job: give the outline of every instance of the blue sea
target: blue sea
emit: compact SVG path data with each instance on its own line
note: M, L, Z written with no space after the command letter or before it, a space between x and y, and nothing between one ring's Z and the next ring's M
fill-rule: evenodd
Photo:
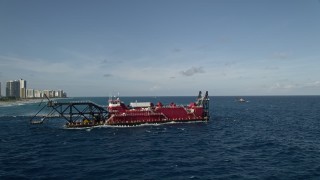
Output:
M210 96L210 121L206 123L184 123L153 125L133 127L103 127L88 129L67 129L63 127L65 120L51 119L40 125L29 125L29 118L40 109L39 103L15 103L0 106L0 179L175 179L320 179L320 96L253 96L243 97L249 102L243 103L236 102L234 97L218 97ZM123 97L122 100L127 104L133 101L145 101L184 104L194 101L196 97ZM97 97L99 98L71 98L66 100L90 100L105 106L108 98Z

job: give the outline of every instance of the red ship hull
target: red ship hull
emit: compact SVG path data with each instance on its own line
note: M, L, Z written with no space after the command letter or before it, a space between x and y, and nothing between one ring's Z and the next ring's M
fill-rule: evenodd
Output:
M90 101L60 102L53 101L48 98L48 103L30 119L30 124L42 124L45 119L53 117L54 113L57 113L59 117L63 118L69 122L65 123L67 128L84 128L98 126L109 125L114 126L119 125L121 126L145 124L153 124L173 122L182 122L197 121L199 122L208 121L210 117L209 108L209 103L208 90L203 97L200 91L195 103L193 102L186 106L178 106L174 103L165 106L160 101L155 105L150 102L136 102L125 105L119 98L113 99L109 99L109 104L107 108L96 104ZM52 108L51 112L46 116L42 117L40 121L34 120L37 116L46 106Z
M159 101L154 107L153 103L147 102L137 103L132 103L128 106L121 102L119 98L115 100L109 100L109 107L108 105L109 116L105 124L108 125L128 125L149 124L153 124L173 122L178 122L201 121L209 121L209 100L208 93L203 97L201 97L201 91L198 97L197 102L193 102L186 106L177 106L173 103L167 106L163 106Z
M159 101L156 106L150 102L138 102L130 103L130 105L126 105L118 98L109 100L109 104L107 108L108 116L102 119L101 116L93 116L93 118L85 118L81 121L72 121L67 123L66 126L68 128L82 128L107 125L114 126L130 126L144 124L156 124L174 122L188 122L193 121L200 122L209 121L209 101L208 92L202 97L200 91L196 102L192 102L187 106L178 106L172 102L170 105L165 106Z
M197 116L193 114L184 114L186 113L180 114L176 114L172 117L168 118L165 113L144 112L136 113L133 114L129 112L128 114L128 112L124 114L115 114L110 117L106 123L106 124L111 125L129 125L142 124L149 123L147 124L154 123L159 123L174 122L178 122L199 121L207 121L208 119L201 116ZM177 110L172 110L175 111Z

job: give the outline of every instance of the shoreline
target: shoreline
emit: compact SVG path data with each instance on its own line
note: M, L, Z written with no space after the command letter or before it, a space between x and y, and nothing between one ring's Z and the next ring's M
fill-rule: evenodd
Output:
M24 104L39 103L42 101L42 99L21 99L19 100L12 100L4 101L0 101L0 107L5 106L23 105ZM44 100L44 101L48 101L46 100Z
M41 101L45 102L49 101L47 99L39 98L31 98L27 99L19 99L3 100L5 101L0 100L0 107L12 106L19 105L29 104L36 103L40 103ZM54 98L51 100L60 99L66 99L64 98Z

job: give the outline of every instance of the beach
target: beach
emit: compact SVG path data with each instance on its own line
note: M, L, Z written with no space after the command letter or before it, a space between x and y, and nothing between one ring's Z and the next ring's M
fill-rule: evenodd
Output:
M19 100L12 100L4 101L0 101L0 107L7 106L12 106L23 105L33 103L40 103L41 101L45 101L45 102L48 100L38 99L21 99Z

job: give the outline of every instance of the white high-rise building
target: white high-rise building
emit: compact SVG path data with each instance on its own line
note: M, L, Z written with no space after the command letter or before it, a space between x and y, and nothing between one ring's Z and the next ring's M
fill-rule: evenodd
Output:
M50 90L43 90L43 98L45 96L49 97L50 96L49 93L50 95Z
M43 91L39 90L34 90L34 97L37 98L42 98L43 96Z
M21 79L19 80L20 82L20 98L26 98L26 94L27 82L26 80Z
M35 97L35 93L34 89L27 89L26 94L26 98L34 98Z
M63 96L63 90L58 90L56 91L55 92L55 97L60 98L64 97Z

